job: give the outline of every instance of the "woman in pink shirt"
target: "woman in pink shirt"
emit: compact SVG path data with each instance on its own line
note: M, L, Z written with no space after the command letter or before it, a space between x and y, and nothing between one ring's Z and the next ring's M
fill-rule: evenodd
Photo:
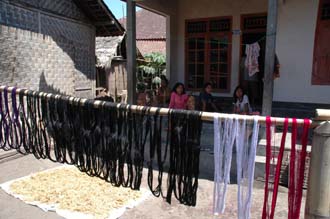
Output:
M187 109L188 94L187 96L185 93L185 88L183 84L181 83L176 83L172 91L170 101L169 108L174 109Z

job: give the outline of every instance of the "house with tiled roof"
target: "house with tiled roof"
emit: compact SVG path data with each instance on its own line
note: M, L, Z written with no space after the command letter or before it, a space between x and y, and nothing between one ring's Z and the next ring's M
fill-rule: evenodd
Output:
M330 30L330 0L321 0L317 1L301 0L272 1L268 0L224 0L220 1L210 0L146 0L140 1L126 0L128 6L127 15L133 28L127 30L128 42L134 40L134 33L138 34L141 30L139 19L139 12L135 11L135 6L141 7L166 16L167 47L166 61L167 67L166 71L171 85L177 82L184 82L187 91L198 95L205 83L210 82L213 88L213 95L223 102L228 102L228 106L232 104L232 97L237 86L242 85L248 93L253 108L262 111L266 115L270 115L272 110L287 116L289 111L293 117L311 117L315 108L328 108L330 101L330 89ZM258 57L254 56L254 64L244 61L245 56L252 57L250 47L258 51ZM250 66L258 67L255 72L250 76L249 71ZM128 70L128 75L133 75L134 67ZM133 61L134 57L130 54L128 60ZM298 110L302 112L301 116L296 114ZM134 90L134 84L128 90ZM150 17L148 22L155 22ZM276 6L270 7L269 2ZM136 22L136 32L134 27ZM146 22L145 26L150 26Z
M166 18L162 15L143 9L141 9L136 12L136 41L137 47L142 54L143 55L149 54L153 52L158 52L165 55L166 53ZM126 18L119 19L119 21L126 30Z
M97 0L44 0L40 1L30 0L12 0L8 1L0 0L0 76L1 80L0 85L14 86L47 92L53 92L87 98L93 98L95 95L95 37L106 37L122 35L126 32L103 1Z

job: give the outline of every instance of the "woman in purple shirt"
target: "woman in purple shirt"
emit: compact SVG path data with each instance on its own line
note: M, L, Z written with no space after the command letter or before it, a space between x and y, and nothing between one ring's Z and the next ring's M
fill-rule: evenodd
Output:
M176 109L186 109L187 107L188 96L189 95L185 94L185 88L183 84L181 83L176 83L172 91L170 101L169 108Z

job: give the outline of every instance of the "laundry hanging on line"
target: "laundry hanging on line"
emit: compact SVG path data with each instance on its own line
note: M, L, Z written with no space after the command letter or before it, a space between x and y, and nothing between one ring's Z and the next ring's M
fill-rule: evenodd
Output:
M222 123L219 116L214 116L214 161L215 165L214 182L214 205L213 214L220 214L225 212L225 205L227 186L230 182L230 173L233 147L234 141L236 146L237 179L238 189L237 195L238 219L246 219L250 218L250 211L252 199L252 194L254 175L254 167L259 128L258 121L258 116L254 117L252 127L248 124L244 118L239 122L236 114L231 118L225 118Z
M23 90L17 91L14 87L9 95L7 86L0 94L0 149L8 150L14 149L23 154L32 154L38 159L48 159L54 162L64 163L74 165L89 175L99 177L116 186L130 187L132 189L139 189L141 184L144 166L148 166L148 184L154 195L164 194L162 196L167 202L171 202L172 194L183 204L192 206L196 205L198 183L201 123L201 112L171 110L168 115L169 119L167 131L167 139L164 152L162 138L161 138L163 119L158 110L155 115L151 115L149 107L144 107L141 111L133 112L130 105L118 105L104 101L95 108L93 100L81 101L71 101L72 97L66 96L42 95L38 92ZM161 184L164 171L168 172L168 179L169 185L163 189ZM158 170L158 185L153 189L153 170ZM163 164L169 164L169 168L165 170ZM153 164L153 159L157 160L157 165ZM146 150L148 145L150 150Z
M260 53L260 47L258 42L254 42L256 43L246 45L245 54L246 54L245 65L245 66L247 69L249 76L252 77L258 72L259 72L259 64L258 60Z

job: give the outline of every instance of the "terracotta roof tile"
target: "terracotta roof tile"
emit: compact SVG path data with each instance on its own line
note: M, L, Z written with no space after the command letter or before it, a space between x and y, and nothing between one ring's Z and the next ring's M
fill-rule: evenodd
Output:
M137 40L137 46L140 52L141 52L143 56L152 52L158 52L165 55L166 53L166 40Z
M137 40L142 39L166 39L166 18L163 16L149 11L144 9L140 9L140 10L136 12L136 38ZM126 30L126 17L124 18L119 19L119 21Z

